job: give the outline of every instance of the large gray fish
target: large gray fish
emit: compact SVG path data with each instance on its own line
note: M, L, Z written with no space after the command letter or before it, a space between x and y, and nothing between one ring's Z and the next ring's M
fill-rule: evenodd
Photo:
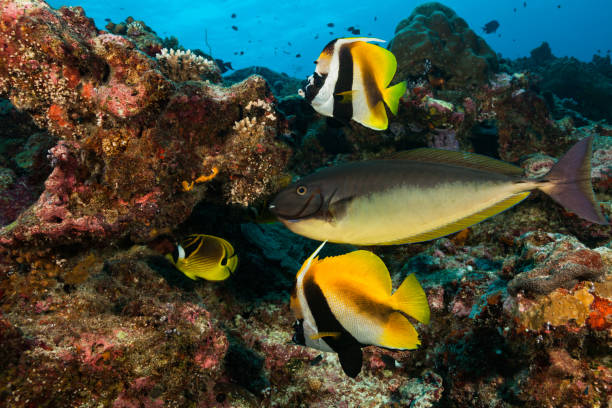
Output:
M601 224L608 224L594 198L590 175L590 161L593 138L585 138L574 145L546 175L536 179L526 179L521 168L495 159L475 154L425 148L404 152L393 159L356 162L321 170L300 180L281 191L270 205L270 210L293 232L316 240L359 245L388 245L420 242L438 238L464 229L503 211L525 199L532 190L539 189L570 211L591 222Z

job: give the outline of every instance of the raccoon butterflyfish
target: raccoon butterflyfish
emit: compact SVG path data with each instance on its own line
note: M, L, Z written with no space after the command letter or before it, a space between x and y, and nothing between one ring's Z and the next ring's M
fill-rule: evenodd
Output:
M375 38L356 37L336 39L327 44L317 60L315 72L308 79L308 84L297 92L307 100L318 113L347 122L351 119L371 129L380 130L388 129L388 121L385 104L393 114L397 114L400 97L404 95L407 86L405 81L388 87L395 74L397 63L395 57L390 51L365 41L385 42Z
M172 253L167 254L166 257L178 269L191 279L195 280L201 278L212 281L219 281L227 279L236 269L238 264L238 258L234 251L233 246L227 241L216 236L200 234L195 234L187 237L180 243L176 245Z
M524 178L522 168L478 154L424 148L401 153L392 159L355 162L325 169L304 178L282 190L271 203L270 209L293 232L316 240L359 245L390 245L427 241L457 232L499 213L522 201L535 189L541 190L568 210L593 223L608 224L595 200L591 184L591 163L592 138L588 137L576 143L547 174L535 179Z
M407 317L425 324L429 324L430 310L425 293L414 275L409 275L392 295L392 280L383 261L372 252L360 250L337 256L318 259L317 255L324 245L325 241L305 262L297 274L290 304L296 318L294 342L324 351L337 353L344 373L353 378L359 374L362 364L362 346L373 345L394 349L416 349L420 344L418 333Z

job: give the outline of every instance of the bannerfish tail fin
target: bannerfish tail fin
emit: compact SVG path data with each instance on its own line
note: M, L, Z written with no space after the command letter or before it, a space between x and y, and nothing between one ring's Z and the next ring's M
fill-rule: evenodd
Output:
M385 325L378 345L389 348L400 349L415 349L421 344L416 330L406 316L410 316L423 323L428 324L430 317L430 310L426 295L414 274L410 274L404 281L391 297L391 302L390 306L396 310L396 312L391 313Z
M412 317L421 323L428 324L430 317L430 309L426 295L419 282L414 274L409 274L392 296L391 299L393 308Z
M406 80L397 84L387 88L383 92L383 98L393 115L397 115L399 105L399 101L401 97L405 94L407 87Z
M544 183L539 188L567 210L575 213L582 218L591 222L604 225L608 223L595 199L591 183L591 171L592 137L588 137L576 143L553 167L546 175L541 178Z

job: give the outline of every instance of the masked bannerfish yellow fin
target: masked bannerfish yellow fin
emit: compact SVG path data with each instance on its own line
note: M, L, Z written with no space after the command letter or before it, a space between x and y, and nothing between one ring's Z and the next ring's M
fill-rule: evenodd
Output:
M324 288L335 286L337 282L351 281L368 288L369 291L381 296L388 296L391 294L392 284L389 272L383 261L372 252L363 250L358 250L345 255L325 258L320 261L317 270L323 273L316 273L316 280Z
M407 239L403 239L382 243L379 245L396 245L410 243L422 242L442 237L462 230L508 209L517 204L529 196L530 191L516 194L506 199L501 201L494 205L474 214L460 219L454 222L426 232L412 236Z
M376 130L385 130L388 125L388 120L383 102L387 103L391 111L396 114L398 109L399 99L404 93L406 89L406 83L404 82L387 89L396 71L397 63L393 53L379 46L361 41L350 44L350 50L353 61L353 92L352 96L353 108L353 119L366 126Z
M420 343L416 330L412 324L407 320L408 315L425 324L429 324L430 310L426 296L421 286L415 276L411 273L404 281L391 297L391 306L397 311L390 314L386 323L379 341L379 345L390 348L399 349L413 349L418 347Z
M178 246L179 250L172 254L166 256L178 269L191 279L195 280L198 278L214 281L226 280L236 270L238 263L238 258L234 251L233 246L227 241L221 238L210 235L197 234L189 236Z
M490 157L474 153L427 148L419 148L395 153L389 158L400 160L408 160L421 162L445 164L466 167L484 171L489 171L510 176L520 176L524 173L522 168Z
M428 324L430 317L430 310L426 295L419 282L414 274L409 274L405 279L397 290L392 295L391 300L393 308L402 312L412 317L421 323Z
M383 98L390 110L396 116L398 112L399 102L400 98L406 93L407 83L404 81L392 86L387 88L382 91Z
M416 330L409 320L399 312L395 312L391 313L384 327L383 332L377 344L383 347L395 349L416 349L421 344Z
M309 337L313 340L316 340L327 337L337 338L342 334L339 332L320 332L316 334Z
M350 50L354 63L354 84L362 83L367 85L371 77L379 89L382 90L386 88L392 80L396 70L397 64L395 56L389 51L377 45L361 41L351 44Z

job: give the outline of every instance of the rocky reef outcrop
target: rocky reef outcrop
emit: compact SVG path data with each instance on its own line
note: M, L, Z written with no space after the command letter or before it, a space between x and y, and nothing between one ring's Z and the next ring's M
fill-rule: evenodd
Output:
M430 75L438 81L442 81L450 89L461 89L478 86L486 83L492 73L496 72L498 67L497 56L481 37L474 33L467 23L452 10L440 3L432 2L418 6L407 19L402 20L395 29L395 35L388 48L395 54L398 62L398 70L396 78L401 79L417 78L424 75Z
M160 231L184 221L195 204L204 196L210 175L215 175L214 183L219 185L221 200L238 205L249 205L272 191L289 157L290 150L275 138L283 132L284 120L275 110L275 100L263 79L256 76L227 89L203 81L175 82L165 76L157 61L138 51L133 42L121 36L98 31L80 8L52 9L43 2L2 2L2 25L0 29L0 51L3 63L0 67L0 93L7 96L15 107L29 114L37 125L44 128L61 142L48 153L53 170L37 203L1 232L0 242L7 247L26 242L77 243L81 241L116 240L129 235L136 240L149 240Z

